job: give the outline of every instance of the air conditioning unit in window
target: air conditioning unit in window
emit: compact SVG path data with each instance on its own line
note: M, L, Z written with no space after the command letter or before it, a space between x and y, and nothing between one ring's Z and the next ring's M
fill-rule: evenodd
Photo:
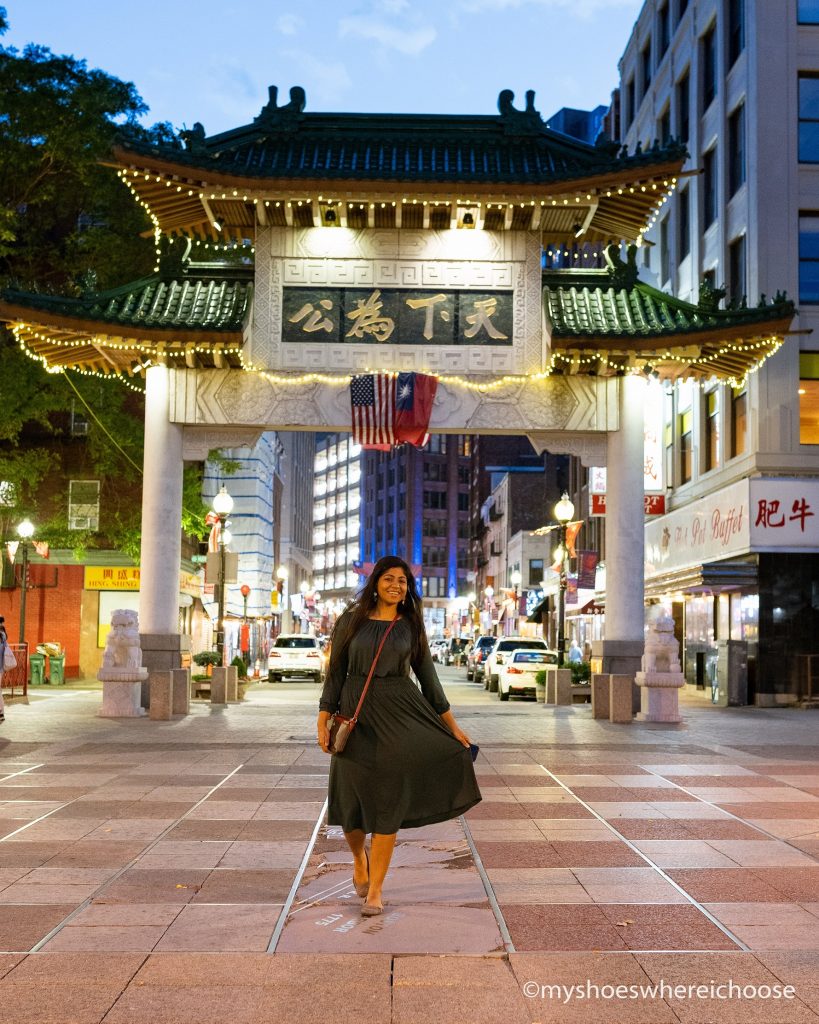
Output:
M98 518L89 516L69 516L68 525L69 530L97 531L98 527Z

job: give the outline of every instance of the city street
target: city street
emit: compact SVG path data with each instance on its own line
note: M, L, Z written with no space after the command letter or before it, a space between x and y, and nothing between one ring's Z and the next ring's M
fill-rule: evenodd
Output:
M481 747L477 768L484 799L466 818L400 834L380 919L360 918L344 838L323 824L327 760L313 741L317 685L298 682L252 688L244 704L214 711L199 702L188 717L168 722L96 719L99 691L39 691L28 705L10 704L0 744L0 994L4 1021L60 1024L326 1020L328 999L339 1020L532 1022L539 1021L819 1021L819 748L813 711L711 708L684 701L685 726L677 728L591 721L589 706L554 709L525 700L502 704L457 668L441 670L458 721ZM713 987L734 982L741 994L721 997ZM643 986L636 996L604 986Z

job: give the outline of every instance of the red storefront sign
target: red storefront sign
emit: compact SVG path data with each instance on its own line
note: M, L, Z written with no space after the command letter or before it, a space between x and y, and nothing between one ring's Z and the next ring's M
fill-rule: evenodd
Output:
M665 494L644 494L644 509L645 515L652 516L665 514ZM606 514L606 494L592 494L590 514L594 516L602 516Z

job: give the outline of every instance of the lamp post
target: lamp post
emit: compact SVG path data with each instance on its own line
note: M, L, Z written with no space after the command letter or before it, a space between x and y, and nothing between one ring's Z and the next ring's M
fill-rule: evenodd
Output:
M243 584L240 589L243 600L243 621L247 622L247 607L248 599L251 589L247 584Z
M19 644L24 645L27 588L28 584L28 543L34 533L34 526L27 517L17 527L17 532L21 539L22 551L22 565L21 588Z
M515 635L519 635L519 590L522 579L522 573L518 570L514 570L510 576L510 581L514 588L514 602L515 606L514 617L514 627Z
M289 570L284 564L277 568L276 574L278 582L277 585L281 600L281 616L279 629L281 634L291 632L289 617L289 603L288 586ZM288 614L287 629L285 627L285 615Z
M566 540L566 530L574 515L574 506L565 491L561 498L555 505L554 514L559 526L559 547L556 559L560 564L558 616L558 667L563 667L565 654L565 611L567 580L567 568L568 556Z
M230 537L226 530L227 517L233 509L234 501L223 485L213 500L213 510L218 518L220 526L219 539L219 565L216 646L220 659L220 664L224 664L224 643L225 635L224 622L226 599L226 567L225 550Z
M493 608L494 588L489 584L484 590L484 594L486 599L487 617L487 632L494 632L492 612Z
M307 595L310 590L310 583L306 580L302 580L299 586L301 597L301 611L299 629L300 633L305 632L309 633L309 616L307 610L307 602L306 604Z
M468 607L469 626L470 636L475 635L475 618L477 611L476 600L477 602L477 595L475 591L471 591L468 595L469 609Z

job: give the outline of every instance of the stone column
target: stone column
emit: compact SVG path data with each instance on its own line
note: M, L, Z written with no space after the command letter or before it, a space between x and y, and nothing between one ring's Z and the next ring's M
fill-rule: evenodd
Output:
M180 667L180 638L178 629L179 575L181 552L181 525L183 457L182 453L183 427L169 420L171 376L167 367L158 365L147 368L146 377L144 474L143 479L140 600L139 618L144 665L150 669L168 670Z
M645 379L639 376L626 376L620 379L619 398L619 430L608 433L606 489L606 573L605 640L593 645L593 655L603 657L603 673L627 673L633 676L640 668L644 642L644 485L643 479ZM639 693L635 687L635 710L639 709Z

